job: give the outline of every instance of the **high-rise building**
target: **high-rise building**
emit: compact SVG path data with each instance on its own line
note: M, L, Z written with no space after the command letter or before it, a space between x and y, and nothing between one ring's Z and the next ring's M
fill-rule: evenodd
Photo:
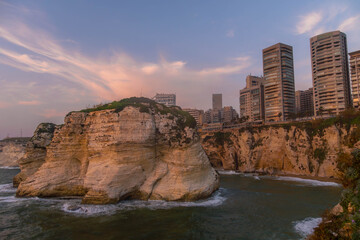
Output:
M186 108L182 109L182 110L187 112L192 116L193 116L196 121L197 125L197 126L201 126L204 122L204 111L202 110Z
M221 110L222 108L222 94L213 94L212 97L212 102L213 108L211 109L216 110Z
M314 111L315 115L329 115L338 114L346 108L351 106L350 84L349 75L348 56L346 35L339 31L334 31L315 36L310 39L311 56L314 97Z
M295 90L294 77L293 54L293 48L287 44L278 43L263 50L263 59L264 83L265 121L280 121L288 119L295 113Z
M174 94L168 94L160 93L162 94L157 93L153 98L157 103L159 103L163 104L167 106L176 106L176 95Z
M296 112L299 117L312 116L314 115L313 92L313 88L309 88L308 90L299 90L295 92L296 106Z
M351 82L352 94L353 106L356 108L360 108L360 50L350 53L349 52L350 58L350 66Z
M232 106L225 106L222 110L222 122L227 123L229 123L236 119L238 116L238 115L235 109L234 110Z
M264 78L248 75L246 78L246 87L240 91L240 96L239 100L240 104L240 117L248 117L248 121L258 121L264 119L264 85L263 87Z

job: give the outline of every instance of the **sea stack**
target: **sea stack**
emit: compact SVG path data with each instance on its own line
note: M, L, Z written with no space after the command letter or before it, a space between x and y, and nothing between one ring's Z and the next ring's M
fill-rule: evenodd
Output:
M102 204L115 203L124 199L146 199L177 201L190 201L208 197L219 187L219 176L211 166L207 156L202 147L197 133L195 120L187 113L176 107L167 107L145 98L131 98L80 111L69 113L65 118L64 124L53 128L40 125L41 131L35 131L35 135L48 136L48 141L42 141L40 146L29 143L24 158L20 160L21 173L15 177L14 182L18 187L16 195L20 197L34 196L43 197L82 196L82 203L93 204ZM32 152L44 151L36 156ZM32 141L39 138L34 136ZM45 134L47 128L49 133Z

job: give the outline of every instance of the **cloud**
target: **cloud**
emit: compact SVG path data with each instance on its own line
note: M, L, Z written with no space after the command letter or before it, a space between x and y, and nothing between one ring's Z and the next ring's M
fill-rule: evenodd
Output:
M234 30L230 30L226 33L226 37L231 38L233 38L235 35L235 31Z
M70 49L62 45L63 40L57 40L47 32L35 26L26 24L19 19L11 19L11 21L0 21L0 37L14 47L0 48L0 63L19 69L23 71L44 74L50 74L67 80L67 82L76 84L87 90L89 95L96 97L100 101L108 101L121 98L139 95L141 87L143 94L152 95L161 88L168 87L168 91L184 91L190 94L203 90L201 86L190 90L182 84L188 80L209 83L218 80L220 76L225 75L238 74L250 66L249 57L243 57L235 59L224 65L201 69L193 69L188 66L186 61L180 60L170 61L161 56L158 61L144 63L136 60L128 54L121 52L113 52L108 56L104 56L100 58L89 57L74 49ZM27 102L21 101L22 105L28 105L35 104L35 102Z
M311 31L320 23L323 18L323 14L320 12L311 12L304 16L302 16L301 15L300 20L296 26L297 35L298 34L303 34Z
M3 109L8 107L11 105L9 103L0 101L0 109Z
M36 100L32 100L30 101L19 101L18 104L21 105L25 105L29 106L34 105L39 105L42 103Z
M342 22L341 23L338 28L341 31L349 31L357 29L358 30L359 25L360 27L360 15L358 15L346 19Z
M61 117L65 116L66 113L64 112L60 112L55 109L47 109L43 111L40 115L44 117L50 119L48 118Z

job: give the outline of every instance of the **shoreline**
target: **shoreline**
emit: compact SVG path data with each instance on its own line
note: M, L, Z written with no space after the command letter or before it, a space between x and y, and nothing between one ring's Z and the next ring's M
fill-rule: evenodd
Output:
M242 175L247 174L252 174L255 176L265 176L284 177L294 177L304 179L315 180L323 182L332 182L340 184L342 186L341 180L340 179L325 177L311 176L305 175L287 174L283 173L279 174L273 174L261 172L242 172L233 170L215 169L220 175L227 175L225 174L221 174L221 172L233 172L236 174Z

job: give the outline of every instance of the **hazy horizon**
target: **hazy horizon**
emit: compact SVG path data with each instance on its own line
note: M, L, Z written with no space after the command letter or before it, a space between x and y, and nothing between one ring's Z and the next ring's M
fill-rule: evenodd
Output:
M107 102L133 96L153 97L157 93L176 93L177 105L186 108L190 107L206 110L212 107L212 93L223 93L223 106L231 106L239 112L239 90L245 87L245 78L249 74L262 76L262 49L280 42L293 46L296 90L302 90L312 87L309 40L312 36L329 31L340 30L347 34L348 52L360 50L360 1L354 1L270 1L245 2L237 1L183 1L179 2L159 1L131 1L125 2L111 1L101 2L79 1L0 1L0 139L19 136L22 129L22 136L31 136L37 125L42 122L62 123L66 113L102 102Z

